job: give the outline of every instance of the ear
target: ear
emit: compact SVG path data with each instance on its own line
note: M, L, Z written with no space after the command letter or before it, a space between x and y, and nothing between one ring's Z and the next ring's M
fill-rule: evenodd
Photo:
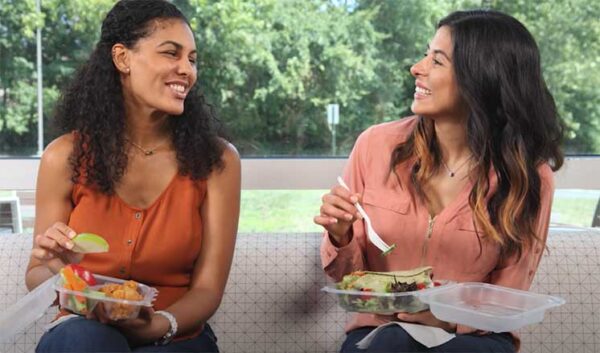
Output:
M118 43L112 46L112 59L114 64L118 71L119 71L123 74L129 74L130 70L129 50L121 43Z

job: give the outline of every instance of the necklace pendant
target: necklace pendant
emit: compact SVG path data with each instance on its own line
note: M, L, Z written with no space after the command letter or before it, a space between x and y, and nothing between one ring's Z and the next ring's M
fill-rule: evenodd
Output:
M453 172L449 173L450 178L451 177L454 177L456 175L454 174L456 173Z
M154 151L150 150L151 151L144 151L144 153L146 156L150 156L154 154Z

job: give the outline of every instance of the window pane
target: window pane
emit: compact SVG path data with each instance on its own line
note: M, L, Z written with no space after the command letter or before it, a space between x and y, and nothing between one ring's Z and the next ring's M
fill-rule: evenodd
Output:
M36 18L34 5L34 1L20 1L0 0L0 155L30 155L37 152L37 115L36 68L35 23Z
M566 152L578 154L600 154L600 89L600 75L594 74L600 66L600 56L591 54L600 52L600 3L586 0L494 1L459 0L455 1L297 0L286 1L270 0L227 1L174 0L191 21L199 50L199 83L230 131L234 142L244 156L302 156L347 155L359 133L372 124L393 120L408 115L414 83L408 72L410 65L418 59L434 31L434 23L452 10L488 6L512 14L526 24L536 38L542 54L544 74L567 128ZM35 33L36 19L34 1L0 0L0 155L28 155L37 152L37 114L35 60ZM114 0L43 0L42 5L42 23L45 144L57 136L49 128L52 124L52 111L60 90L87 56L99 35L101 21L109 8L114 4ZM331 127L327 121L327 107L331 103L339 106L339 123Z
M318 214L321 203L321 196L328 190L242 190L241 212L238 230L242 233L251 232L321 232L322 228L313 223L313 217ZM560 189L555 191L551 220L551 224L555 226L568 226L591 227L600 197L600 190ZM16 191L12 190L0 190L0 233L13 233L19 222L16 205L20 206L20 222L23 232L32 233L34 224L35 210L35 190Z
M563 189L560 189L555 191L551 220L552 223L589 227L594 224L594 217L599 217L600 215L596 213L600 204L600 190ZM600 226L600 219L595 222L595 226Z

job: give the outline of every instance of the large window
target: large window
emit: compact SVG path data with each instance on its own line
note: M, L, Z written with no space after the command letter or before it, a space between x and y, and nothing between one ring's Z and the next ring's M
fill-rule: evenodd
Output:
M372 124L407 116L415 85L408 68L422 55L439 19L452 10L480 7L489 7L512 14L528 27L538 42L542 55L544 75L567 128L565 151L572 155L600 155L600 77L597 73L600 66L600 2L584 0L497 1L338 0L250 0L238 1L172 0L191 20L199 52L199 82L209 102L213 104L245 160L244 178L253 180L251 189L306 189L302 191L244 191L241 230L281 229L313 230L310 216L317 211L320 194L334 182L337 171L310 169L283 177L273 176L274 182L264 172L264 165L255 168L254 157L319 158L347 156L358 134ZM85 61L99 35L101 21L115 0L40 0L42 12L37 12L35 0L0 0L0 157L19 158L36 157L39 148L37 78L42 73L43 146L59 134L53 128L53 109L59 94L80 64ZM596 203L600 184L584 185L588 191L562 191L556 194L554 222L589 226ZM25 217L34 217L32 193L19 189ZM41 29L41 73L36 66L36 29ZM339 122L329 125L327 110L332 103L338 106ZM275 172L291 167L278 159L271 159ZM6 163L0 167L15 179L21 178L20 170L5 168ZM304 186L306 178L326 178L330 179ZM313 168L323 168L324 164L342 165L337 158ZM10 186L0 183L0 189L10 189L8 195L15 195ZM567 176L572 179L572 164L567 163ZM575 178L585 178L589 173L580 171ZM33 178L36 172L32 169L24 178ZM268 216L280 225L271 226ZM1 206L0 213L7 212L7 206Z
M544 73L568 129L566 149L571 154L600 154L600 78L598 74L600 45L600 3L586 0L491 1L267 0L223 1L174 0L192 21L199 51L199 83L230 131L236 145L244 156L302 156L347 155L358 133L371 124L395 119L410 114L409 105L415 86L408 69L422 54L438 20L452 10L486 6L512 14L525 23L537 39L542 53ZM98 37L103 16L115 2L111 0L42 0L41 14L36 14L35 1L0 0L0 155L31 155L37 152L36 44L35 31L39 23L41 28L45 144L57 134L52 129L52 109L60 90L87 56ZM339 106L339 123L333 126L328 125L326 109L330 103Z

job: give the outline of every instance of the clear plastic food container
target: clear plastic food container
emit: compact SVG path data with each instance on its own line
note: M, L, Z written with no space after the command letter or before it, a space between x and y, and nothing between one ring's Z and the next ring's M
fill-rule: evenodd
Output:
M421 295L438 290L450 284L443 283L441 286L412 291L391 293L350 290L343 290L328 286L322 288L323 291L337 295L339 305L347 311L354 312L374 313L376 314L389 315L401 312L413 313L429 309L428 304L420 300Z
M484 283L461 283L444 287L429 293L423 293L420 299L428 304L433 315L441 320L465 325L482 330L497 332L513 331L527 325L537 323L542 321L546 310L565 304L565 300L559 297L535 293Z
M127 281L121 279L98 275L94 275L97 284L89 287L89 291L75 291L64 288L62 279L59 275L54 287L58 293L60 306L74 313L84 315L92 311L99 302L102 302L107 316L112 320L130 319L137 318L142 306L151 307L157 293L156 289L138 282L137 291L142 296L142 300L133 300L119 299L106 296L99 292L100 288L108 284L122 284Z

